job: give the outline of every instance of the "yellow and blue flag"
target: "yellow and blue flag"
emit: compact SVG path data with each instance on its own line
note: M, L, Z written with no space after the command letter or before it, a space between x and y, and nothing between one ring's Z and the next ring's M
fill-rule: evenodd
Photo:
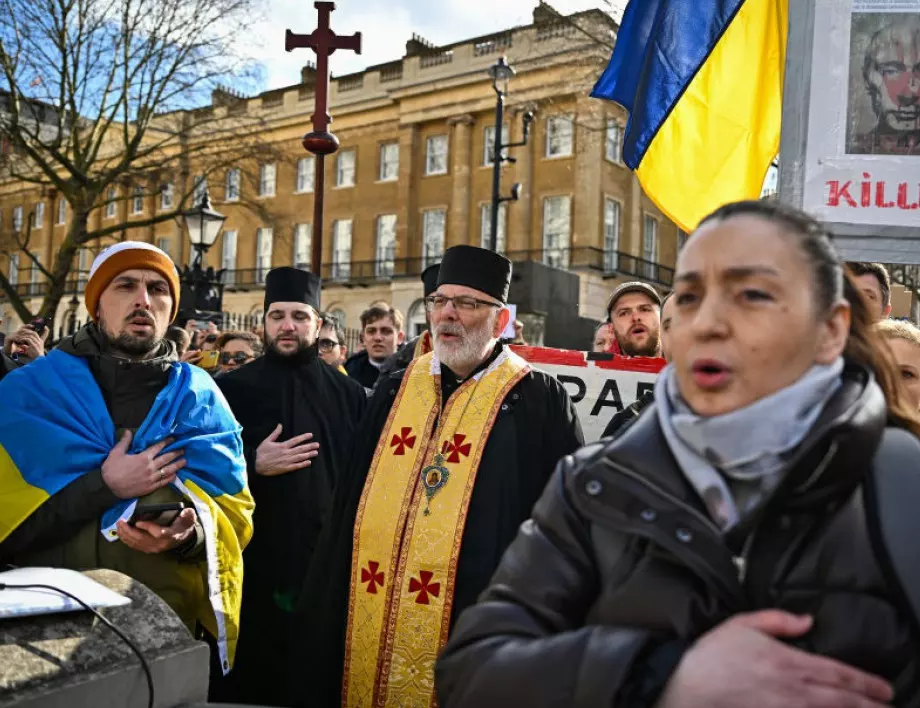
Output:
M647 194L670 219L689 232L704 216L727 202L759 197L768 168L779 150L783 82L788 16L788 0L631 0L625 11L611 61L590 95L620 103L630 114L623 145L623 161L634 171Z
M183 449L186 464L172 484L195 507L205 534L206 562L194 567L208 589L208 597L202 597L197 617L218 640L223 670L229 671L238 635L243 573L242 551L251 537L254 502L248 489L240 429L225 399L208 374L197 367L177 363L172 365L166 385L158 394L148 415L133 437L130 451L133 455L170 436L176 441L164 450ZM51 496L91 470L99 469L115 444L116 431L99 388L85 359L56 350L6 376L0 386L0 537L1 542ZM117 541L116 520L130 518L137 499L123 501L104 513L100 526L107 541Z

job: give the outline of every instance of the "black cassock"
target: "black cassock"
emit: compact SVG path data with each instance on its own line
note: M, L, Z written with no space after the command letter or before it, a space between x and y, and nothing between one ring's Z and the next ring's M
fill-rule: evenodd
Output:
M507 393L485 445L469 506L458 563L451 626L466 607L472 605L487 585L502 556L548 482L558 460L582 446L583 435L573 403L557 379L539 371L531 371ZM390 374L379 382L358 436L356 451L345 480L337 487L329 521L321 533L296 612L297 645L292 653L295 705L312 708L340 707L355 517L363 488L377 444L402 381L404 370ZM442 366L442 398L445 402L461 383L451 372ZM501 344L484 366L488 365L500 350Z
M212 684L212 699L281 706L288 705L286 670L291 625L290 618L337 481L341 479L353 448L358 422L368 403L364 388L321 360L312 348L296 361L270 354L216 380L241 426L250 487L255 503L253 539L244 552L244 576L240 639L233 672ZM291 473L268 477L255 474L255 450L280 422L283 426L280 442L310 431L320 446L311 466Z

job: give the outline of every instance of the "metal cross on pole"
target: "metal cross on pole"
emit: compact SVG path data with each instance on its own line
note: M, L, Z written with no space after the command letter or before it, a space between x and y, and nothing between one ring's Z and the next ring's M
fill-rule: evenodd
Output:
M338 149L339 143L335 135L328 131L328 124L333 121L328 112L329 75L328 58L337 49L346 49L361 54L361 32L356 33L351 36L338 36L330 29L330 14L335 8L335 2L318 1L313 4L318 11L318 27L310 35L296 34L286 29L285 50L289 52L296 48L312 48L318 58L315 84L315 104L312 118L312 130L303 137L304 148L315 155L314 216L312 243L312 271L322 277L322 246L324 195L324 158Z

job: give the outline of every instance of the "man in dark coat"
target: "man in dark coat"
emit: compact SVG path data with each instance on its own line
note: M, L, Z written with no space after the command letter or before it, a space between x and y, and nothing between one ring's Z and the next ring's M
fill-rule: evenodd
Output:
M361 314L361 337L364 349L350 356L346 361L344 366L348 375L369 390L374 388L379 378L382 365L391 356L395 354L403 343L405 336L403 314L386 303L375 303Z
M498 340L510 317L506 304L512 263L494 252L469 246L456 246L445 252L436 292L426 299L435 351L413 361L408 370L393 373L378 385L356 441L355 455L346 478L337 489L329 523L323 530L298 607L301 652L291 658L299 670L297 706L340 706L344 690L349 704L428 705L433 695L433 662L456 616L476 600L551 474L557 460L581 446L583 437L574 406L562 386L551 376L535 370ZM364 620L382 617L381 608L392 617L388 624ZM389 549L399 547L405 551L394 556Z
M326 510L355 440L356 427L367 401L363 387L325 364L318 356L316 340L322 321L318 318L320 281L314 274L288 267L270 270L266 280L264 335L266 355L217 380L241 426L251 489L256 502L254 524L259 530L245 554L242 625L236 668L224 682L212 687L212 699L280 706L289 705L285 690L290 617Z

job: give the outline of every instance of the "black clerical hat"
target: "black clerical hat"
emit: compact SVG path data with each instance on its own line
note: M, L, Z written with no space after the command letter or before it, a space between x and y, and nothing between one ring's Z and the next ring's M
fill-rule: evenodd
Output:
M438 282L438 277L440 269L440 263L426 267L421 274L421 279L423 283L424 295L426 298L433 293L437 288Z
M461 285L478 290L504 303L507 302L512 270L512 264L507 258L487 249L465 245L459 245L450 248L445 252L441 263L437 282L438 286L443 285Z
M271 304L277 302L297 302L309 305L319 311L320 303L321 279L311 272L291 267L279 267L270 270L267 274L265 284L264 310L267 312Z

